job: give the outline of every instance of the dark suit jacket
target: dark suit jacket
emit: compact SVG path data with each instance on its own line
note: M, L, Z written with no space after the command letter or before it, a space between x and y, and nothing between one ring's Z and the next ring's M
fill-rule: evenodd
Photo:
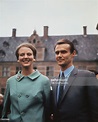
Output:
M68 84L66 86L61 100L58 106L57 104L56 97L57 79L52 80L52 93L53 111L52 111L54 115L54 122L98 122L98 82L93 73L88 71L83 70L79 70L75 68L74 69L71 74L68 80Z

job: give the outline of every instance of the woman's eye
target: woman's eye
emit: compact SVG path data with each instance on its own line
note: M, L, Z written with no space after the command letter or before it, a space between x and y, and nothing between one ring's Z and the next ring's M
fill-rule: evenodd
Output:
M26 55L30 56L33 54L29 53Z
M24 53L23 53L18 56L24 56Z

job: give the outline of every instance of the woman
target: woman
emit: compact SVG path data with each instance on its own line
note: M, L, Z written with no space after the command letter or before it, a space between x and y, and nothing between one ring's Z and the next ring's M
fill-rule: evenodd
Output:
M8 117L10 120L10 122L48 122L49 118L48 119L49 111L49 106L50 88L50 83L48 78L40 73L38 70L34 70L33 67L33 63L35 62L36 54L36 49L32 44L28 43L23 43L18 46L16 50L16 54L17 60L20 64L22 68L22 70L20 71L15 75L11 77L7 80L6 90L4 100L4 105L2 118L6 118L8 113Z

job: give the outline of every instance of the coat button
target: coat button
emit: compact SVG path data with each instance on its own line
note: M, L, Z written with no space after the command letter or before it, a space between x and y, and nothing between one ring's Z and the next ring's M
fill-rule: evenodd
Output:
M28 96L30 95L26 95L26 98L30 97Z
M25 113L23 112L21 112L22 117Z
M19 94L18 96L20 99L21 95L21 94Z

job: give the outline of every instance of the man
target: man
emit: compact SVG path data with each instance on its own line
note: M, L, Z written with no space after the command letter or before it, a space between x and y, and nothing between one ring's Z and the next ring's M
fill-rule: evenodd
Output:
M52 118L54 122L98 122L98 82L95 76L92 72L84 70L80 70L74 67L73 62L74 57L76 54L76 52L73 43L66 39L62 39L58 41L57 42L54 48L56 60L58 64L60 67L60 72L58 77L53 79L51 79L52 83L52 90L53 96L52 100L53 104L53 112L51 118ZM60 93L61 89L61 85L60 85L62 80L61 78L63 73L65 78L64 80L63 78L63 92L62 94ZM61 94L60 96L58 95Z

